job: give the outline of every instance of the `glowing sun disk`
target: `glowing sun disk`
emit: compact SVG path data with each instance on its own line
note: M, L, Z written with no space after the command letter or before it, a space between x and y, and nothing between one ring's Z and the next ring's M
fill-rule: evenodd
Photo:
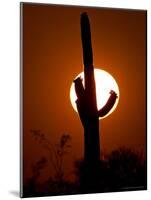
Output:
M119 88L114 78L107 72L103 70L94 68L94 72L96 85L96 90L97 106L98 110L102 108L106 103L110 95L110 91L113 90L116 92L117 96L118 96L116 101L113 107L107 115L101 118L104 118L111 114L115 109L117 106L119 99ZM77 98L74 87L74 83L72 83L70 90L70 97L71 103L75 111L77 112L76 102L75 102ZM78 77L81 77L83 80L83 86L84 84L84 72L81 72L75 79Z

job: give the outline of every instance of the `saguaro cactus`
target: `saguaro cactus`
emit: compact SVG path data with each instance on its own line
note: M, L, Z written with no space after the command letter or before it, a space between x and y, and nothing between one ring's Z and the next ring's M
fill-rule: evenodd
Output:
M99 117L102 117L106 115L111 109L115 103L117 96L115 92L113 91L110 92L110 96L106 104L102 109L98 110L97 107L96 94L96 90L94 74L93 58L91 42L91 37L90 26L88 17L86 13L82 13L81 16L81 34L83 51L84 71L84 87L82 83L82 78L80 77L74 80L75 91L77 96L76 104L80 119L84 128L84 159L86 162L93 163L93 164L98 161L99 161L100 157L99 126Z

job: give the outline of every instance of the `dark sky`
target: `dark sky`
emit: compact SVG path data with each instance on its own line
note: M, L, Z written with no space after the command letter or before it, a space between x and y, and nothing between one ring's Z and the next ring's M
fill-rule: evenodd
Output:
M33 129L41 129L52 142L56 142L63 133L69 133L72 138L72 154L75 159L83 156L83 129L77 113L72 108L69 97L69 92L71 84L75 76L83 70L81 41L80 32L80 13L87 11L90 20L94 60L94 65L98 68L103 69L110 73L118 83L120 91L120 98L119 103L115 111L108 117L100 121L101 145L101 150L108 152L116 148L123 146L145 152L146 146L146 65L146 11L110 9L59 6L31 4L24 4L23 9L23 90L24 112L23 116L24 150L25 162L28 167L36 159L41 155L43 151L34 140L30 130Z

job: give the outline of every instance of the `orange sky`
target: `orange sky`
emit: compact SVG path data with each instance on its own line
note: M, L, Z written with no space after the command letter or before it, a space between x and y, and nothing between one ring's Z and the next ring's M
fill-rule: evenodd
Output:
M60 136L64 133L69 133L72 138L72 156L78 158L83 156L83 129L77 113L72 108L69 97L69 90L74 77L83 70L81 41L80 28L80 13L87 11L90 20L94 61L94 66L107 71L115 78L119 86L120 92L120 98L119 103L115 111L108 117L100 121L101 150L108 152L121 146L124 146L139 150L145 151L146 147L146 11L112 9L90 8L82 7L58 6L41 4L27 4L23 5L23 92L24 109L23 119L24 149L25 163L29 165L42 154L42 150L33 139L29 129L39 129L43 131L51 141L57 141Z

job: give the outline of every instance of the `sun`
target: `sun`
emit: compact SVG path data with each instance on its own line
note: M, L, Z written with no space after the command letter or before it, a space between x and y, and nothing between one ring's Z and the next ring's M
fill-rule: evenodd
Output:
M118 97L113 107L108 114L101 118L100 119L104 118L108 116L114 111L118 104L119 100L119 88L117 83L113 77L107 72L103 70L95 68L94 71L96 86L96 90L97 106L98 110L102 108L106 103L110 95L110 91L113 90L115 91ZM77 98L74 87L74 83L73 82L70 88L70 100L73 107L76 112L77 112L76 102ZM76 76L75 79L80 76L83 80L83 86L84 84L84 72L82 72Z

